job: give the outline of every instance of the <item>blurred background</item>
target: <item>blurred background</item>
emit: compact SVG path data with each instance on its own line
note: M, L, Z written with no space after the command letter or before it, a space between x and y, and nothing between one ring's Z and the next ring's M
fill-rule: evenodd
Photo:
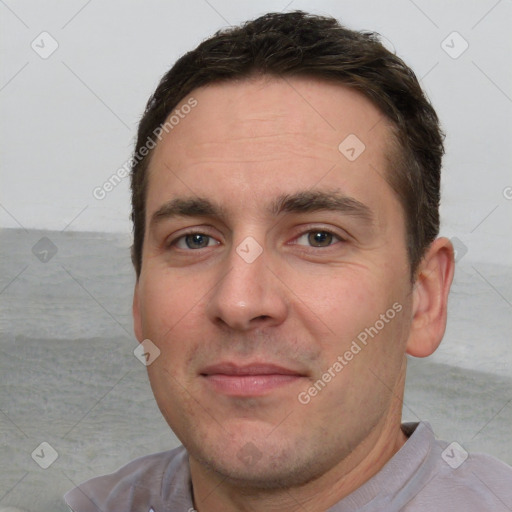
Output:
M0 507L16 506L29 511L65 511L61 494L85 479L109 472L138 456L172 448L178 443L155 405L143 364L132 354L137 345L132 331L131 304L134 276L129 257L131 240L129 178L120 179L115 187L104 184L123 167L131 155L138 119L160 78L178 57L215 31L271 11L303 10L334 16L349 28L380 32L387 47L404 59L414 70L438 112L447 135L442 187L442 234L451 238L457 250L457 269L451 297L447 334L439 350L427 360L410 358L403 421L429 420L438 438L458 442L470 453L485 451L512 464L512 242L512 67L508 65L512 49L511 27L512 3L508 0L450 1L432 0L360 1L246 1L212 0L168 1L74 0L66 2L0 0L0 125L1 129L0 244Z

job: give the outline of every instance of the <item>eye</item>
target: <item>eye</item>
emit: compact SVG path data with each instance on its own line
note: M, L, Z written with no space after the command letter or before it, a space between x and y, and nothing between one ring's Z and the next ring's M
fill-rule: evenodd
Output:
M212 237L203 233L190 233L181 236L172 242L171 245L183 250L192 249L200 249L220 244L219 242Z
M339 241L343 241L339 236L327 230L323 230L315 229L307 232L298 237L296 243L299 245L309 245L318 248L327 247L333 244L333 242Z

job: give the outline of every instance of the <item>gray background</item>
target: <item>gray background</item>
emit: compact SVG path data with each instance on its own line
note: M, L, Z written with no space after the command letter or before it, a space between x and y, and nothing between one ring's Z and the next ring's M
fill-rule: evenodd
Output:
M335 16L351 28L375 30L413 67L440 115L448 139L443 179L442 234L453 238L458 251L458 267L452 292L447 334L439 350L427 360L410 359L403 420L429 420L439 438L458 441L468 452L486 451L512 464L512 388L511 311L512 291L511 198L512 82L510 22L512 11L511 0L469 2L413 1L379 2L236 2L195 0L188 2L43 2L0 1L2 67L0 71L0 102L2 171L0 193L1 250L0 298L2 310L0 348L0 508L12 504L31 511L64 510L60 496L77 482L113 470L137 456L173 447L177 443L155 405L143 366L132 354L137 344L132 333L130 305L134 278L129 259L130 232L128 178L100 201L92 193L129 159L137 123L146 101L162 75L179 56L218 29L266 12L299 9ZM58 452L58 459L47 469L40 468L30 455L45 440ZM59 48L44 60L30 45L44 53L54 44L43 31L56 41Z

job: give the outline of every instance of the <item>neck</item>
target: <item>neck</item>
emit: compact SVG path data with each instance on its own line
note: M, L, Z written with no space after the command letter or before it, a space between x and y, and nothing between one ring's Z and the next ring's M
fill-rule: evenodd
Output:
M351 453L351 454L318 478L299 487L274 490L255 489L234 485L226 478L206 468L189 456L195 506L197 512L275 512L294 512L298 509L304 509L310 512L319 512L324 511L352 493L381 470L382 468L406 442L407 438L401 429L401 411L405 374L397 383L392 404L387 415Z

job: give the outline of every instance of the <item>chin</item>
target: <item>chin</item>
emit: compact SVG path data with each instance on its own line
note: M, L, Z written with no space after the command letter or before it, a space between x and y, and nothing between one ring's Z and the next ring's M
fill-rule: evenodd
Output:
M238 487L254 490L267 490L288 488L301 486L319 477L325 470L324 464L320 464L317 457L309 457L303 452L302 457L298 457L298 450L291 447L274 450L274 447L266 446L266 454L255 450L255 446L249 442L235 453L228 449L216 454L212 457L204 454L204 446L201 454L194 453L193 457L201 464Z

